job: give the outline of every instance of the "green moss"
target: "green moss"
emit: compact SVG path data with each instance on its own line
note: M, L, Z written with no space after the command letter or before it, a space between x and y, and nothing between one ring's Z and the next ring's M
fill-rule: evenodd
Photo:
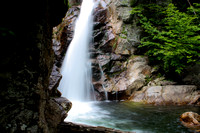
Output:
M114 50L117 48L118 42L118 37L116 37L114 42L113 46L112 46Z

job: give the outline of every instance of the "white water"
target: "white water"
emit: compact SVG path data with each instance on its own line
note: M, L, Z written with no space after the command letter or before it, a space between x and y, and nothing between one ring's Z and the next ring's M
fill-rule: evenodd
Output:
M58 88L61 92L63 97L65 97L71 101L86 101L95 100L93 86L91 80L91 64L89 60L88 48L91 40L92 35L93 19L93 10L96 4L93 0L83 0L81 7L81 8L80 14L76 22L73 40L72 41L69 47L66 55L64 59L63 64L61 68L62 79Z

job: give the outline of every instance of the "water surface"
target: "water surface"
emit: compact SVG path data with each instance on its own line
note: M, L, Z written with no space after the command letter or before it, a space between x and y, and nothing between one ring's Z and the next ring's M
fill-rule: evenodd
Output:
M126 131L132 131L138 133L191 133L188 129L182 126L179 120L179 116L183 113L188 111L192 111L200 113L199 107L191 106L157 106L141 104L130 102L86 102L88 103L73 102L73 107L69 113L69 115L66 119L66 121L69 121L84 124L95 126L101 126L118 129Z

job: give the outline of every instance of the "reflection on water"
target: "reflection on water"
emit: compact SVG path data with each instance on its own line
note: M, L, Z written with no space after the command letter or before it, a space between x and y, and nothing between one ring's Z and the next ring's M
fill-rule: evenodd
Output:
M137 133L189 133L190 131L181 125L179 121L179 116L183 113L189 111L193 111L199 113L200 111L199 107L189 106L159 106L147 105L130 102L90 102L86 103L74 102L72 108L69 113L69 114L65 121L69 121L79 123L96 126L103 126L122 130L127 131L133 131Z

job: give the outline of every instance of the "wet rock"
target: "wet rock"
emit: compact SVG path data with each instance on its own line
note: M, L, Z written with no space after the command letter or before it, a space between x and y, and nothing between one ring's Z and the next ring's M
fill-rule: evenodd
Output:
M194 104L199 105L200 103L200 91L198 91L196 86L192 85L168 85L166 86L149 86L143 87L141 91L137 91L132 95L131 100L131 101L138 102L142 102L152 104L160 104L158 105L167 104L181 105L190 104Z
M105 53L112 53L112 45L111 45L115 38L115 34L114 36L112 29L108 29L110 30L107 30L103 33L105 33L103 38L99 46L99 49L103 51Z
M49 83L49 87L48 87L50 95L53 96L61 96L61 94L57 89L57 88L59 85L60 81L62 77L62 76L59 71L58 67L55 65L54 65L51 73Z
M97 92L99 93L95 93L96 97L96 100L100 101L105 100L106 100L106 98L105 91L103 87L102 82L93 82L93 86L96 91Z
M50 99L47 103L45 115L46 115L46 120L48 123L50 128L53 128L49 130L51 131L51 130L55 132L55 130L58 124L64 121L64 120L67 116L68 111L71 109L72 105L72 103L65 98L61 97L57 98L54 98Z
M200 132L200 115L194 112L187 112L183 113L180 117L180 120L182 124L183 125L188 128L195 131L196 132Z
M111 58L112 57L108 54L106 55L101 55L97 56L97 60L98 60L100 66L104 66L108 64L110 62Z
M64 58L65 52L66 54L67 49L73 38L74 30L75 26L75 22L80 12L80 8L78 7L74 7L70 8L66 14L66 15L63 19L62 23L61 23L57 26L53 28L53 48L55 55L55 62L56 66L61 67L62 62Z
M132 133L134 132L130 132L122 131L110 128L100 127L91 126L80 124L78 124L69 122L67 123L60 123L60 124L58 128L58 132L61 133L71 132L76 133L82 133L80 132L87 133Z
M100 7L99 7L95 9L94 14L94 22L96 22L96 25L98 21L98 24L102 24L106 23L108 19L107 16L107 9L103 9ZM97 28L98 27L94 28L97 29Z

